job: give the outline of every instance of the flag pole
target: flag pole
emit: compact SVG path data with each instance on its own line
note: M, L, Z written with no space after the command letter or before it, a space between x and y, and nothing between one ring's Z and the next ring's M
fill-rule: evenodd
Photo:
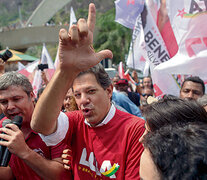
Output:
M132 57L133 65L133 69L135 69L134 54L134 49L133 40L132 43L132 47L131 45L132 49Z

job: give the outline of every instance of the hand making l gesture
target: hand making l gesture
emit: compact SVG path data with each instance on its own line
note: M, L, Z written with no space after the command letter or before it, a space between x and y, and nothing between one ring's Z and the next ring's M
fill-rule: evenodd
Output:
M73 25L69 28L69 32L68 33L65 29L61 29L59 33L59 58L60 62L59 67L61 70L70 71L68 70L75 72L73 73L78 73L82 71L90 68L97 64L102 60L105 58L112 58L113 54L110 50L103 50L99 52L95 53L95 52L92 45L93 43L93 34L95 26L96 16L96 12L95 5L90 3L89 7L88 18L87 23L85 19L79 19L77 25Z

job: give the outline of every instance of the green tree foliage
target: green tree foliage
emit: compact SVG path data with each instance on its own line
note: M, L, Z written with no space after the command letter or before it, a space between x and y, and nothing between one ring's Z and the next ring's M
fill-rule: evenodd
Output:
M97 15L96 24L96 36L94 42L94 46L95 50L99 51L105 49L110 49L113 53L113 63L117 64L121 61L124 61L126 53L127 54L128 54L129 46L131 39L131 30L126 28L115 21L115 8L112 9L103 14L98 13Z
M13 13L12 13L6 8L4 4L0 3L1 10L0 13L0 27L3 27L8 25L8 22L16 22L16 20L18 17L18 13L17 11Z

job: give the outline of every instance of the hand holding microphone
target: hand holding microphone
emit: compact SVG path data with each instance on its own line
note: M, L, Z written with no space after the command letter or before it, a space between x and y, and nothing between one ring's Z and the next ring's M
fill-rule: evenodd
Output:
M10 123L6 125L6 128L1 129L1 131L4 132L0 134L0 138L3 139L4 139L4 141L0 141L0 145L3 146L5 146L5 149L3 153L2 158L0 162L1 163L0 165L5 167L8 165L11 155L11 153L18 155L19 152L20 154L22 147L26 144L24 138L23 133L18 129L21 128L22 121L22 117L20 116L15 116L11 123ZM13 125L15 124L16 126Z
M4 146L0 146L0 163L2 160L2 158L6 147ZM5 119L2 123L2 127L4 127L8 124L12 122L11 121L10 119ZM0 139L0 141L4 141L4 139ZM6 134L4 133L3 133L1 134Z

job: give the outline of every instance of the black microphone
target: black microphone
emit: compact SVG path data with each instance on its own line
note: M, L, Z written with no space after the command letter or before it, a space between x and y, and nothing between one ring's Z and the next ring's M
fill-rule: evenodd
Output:
M5 150L5 146L0 146L0 163L1 161ZM7 126L5 125L11 123L11 120L9 119L5 119L2 123L2 127L3 127ZM4 139L0 139L0 141L4 141ZM1 133L4 134L6 133Z
M11 154L7 147L6 147L2 158L1 165L1 166L6 167L7 167L11 157ZM13 120L12 119L11 124L14 124L18 126L20 130L22 124L23 118L20 116L15 116Z

